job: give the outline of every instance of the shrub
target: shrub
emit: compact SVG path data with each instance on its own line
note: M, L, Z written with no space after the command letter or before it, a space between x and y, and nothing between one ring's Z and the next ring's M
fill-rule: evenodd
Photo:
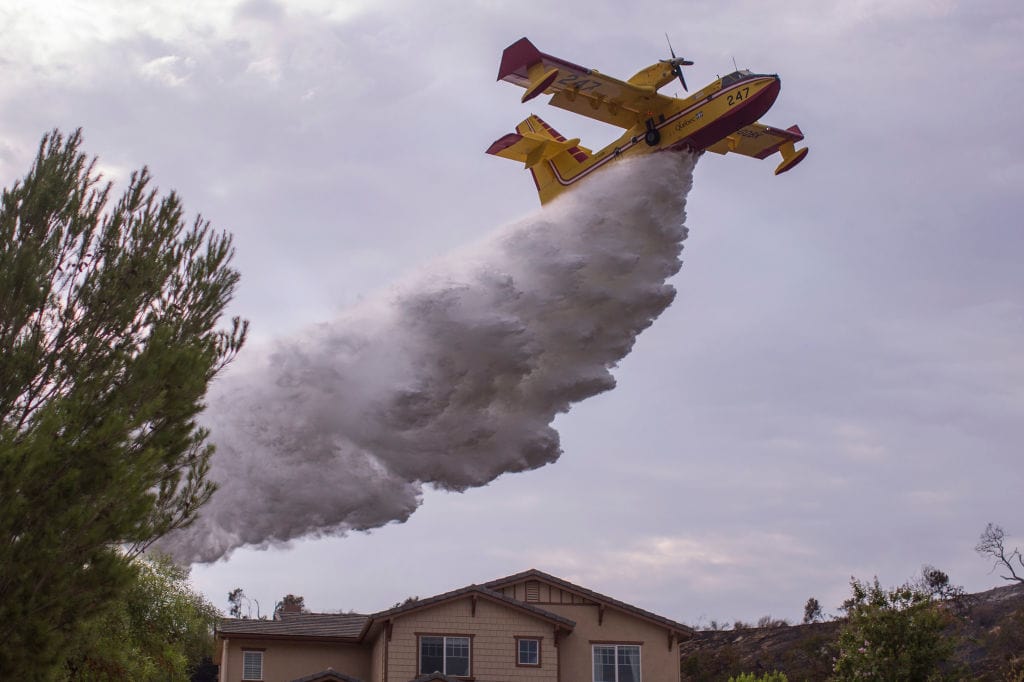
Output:
M787 676L783 673L774 671L770 673L766 673L760 677L753 673L743 673L735 677L730 677L728 682L788 682Z
M835 680L937 680L947 678L940 666L951 658L955 641L942 633L953 617L933 599L934 595L911 584L884 590L875 577L873 584L851 580L853 596L842 605L848 616L848 622L841 632L838 644L840 653L834 667Z

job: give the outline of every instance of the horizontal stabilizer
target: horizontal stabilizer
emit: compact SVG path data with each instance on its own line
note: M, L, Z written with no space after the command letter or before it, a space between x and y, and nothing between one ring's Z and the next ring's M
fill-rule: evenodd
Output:
M508 134L498 139L487 149L487 153L509 159L522 162L532 175L542 202L545 203L558 194L563 186L559 178L580 173L580 168L592 158L592 151L579 144L579 138L567 139L536 115L531 115L516 126L516 132Z
M523 162L526 168L531 168L541 162L553 158L578 146L580 142L579 138L562 141L555 140L545 135L531 132L508 134L496 141L488 148L487 153L514 160Z

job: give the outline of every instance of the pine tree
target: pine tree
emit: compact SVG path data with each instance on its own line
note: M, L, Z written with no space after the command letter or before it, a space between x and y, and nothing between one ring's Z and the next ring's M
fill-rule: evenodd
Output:
M161 197L151 188L147 169L133 173L124 194L108 209L111 185L102 183L94 162L80 152L81 132L65 137L56 131L44 136L31 171L0 198L0 642L0 679L40 679L56 668L84 621L111 607L133 581L132 557L170 530L188 525L215 490L207 476L212 447L206 442L207 432L197 424L207 386L242 347L248 324L236 318L227 330L216 327L240 277L229 265L233 254L230 234L213 232L200 217L186 224L180 199L173 192Z

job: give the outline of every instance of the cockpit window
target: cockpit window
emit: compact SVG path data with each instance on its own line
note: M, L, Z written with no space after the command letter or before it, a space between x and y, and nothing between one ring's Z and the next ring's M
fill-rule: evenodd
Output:
M723 77L722 78L722 87L727 86L744 79L753 75L752 72L746 69L742 69L731 73Z

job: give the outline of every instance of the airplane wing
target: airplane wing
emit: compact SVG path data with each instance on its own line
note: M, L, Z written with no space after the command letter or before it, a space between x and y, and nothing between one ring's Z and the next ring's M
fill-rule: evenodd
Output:
M783 160L774 171L776 175L787 171L800 162L808 152L807 148L795 150L795 143L804 139L804 135L798 126L794 125L787 129L781 129L756 122L729 135L706 149L719 154L736 153L759 159L763 159L777 152L782 154Z
M543 93L555 93L550 103L554 106L616 126L627 129L665 112L672 106L673 98L658 94L653 86L633 84L540 52L526 37L504 49L497 78L527 88L522 101L527 101Z

